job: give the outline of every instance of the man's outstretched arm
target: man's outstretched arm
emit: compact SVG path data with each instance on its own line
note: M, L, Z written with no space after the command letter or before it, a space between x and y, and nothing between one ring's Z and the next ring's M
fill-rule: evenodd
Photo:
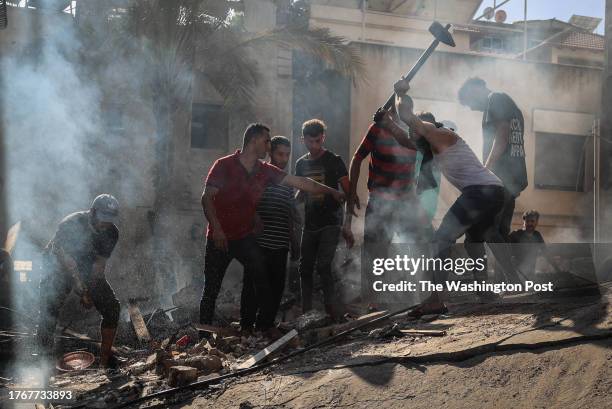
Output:
M329 194L333 196L335 200L339 202L343 202L345 197L344 193L317 182L309 178L291 175L286 175L281 182L281 184L291 186L297 189L313 194Z

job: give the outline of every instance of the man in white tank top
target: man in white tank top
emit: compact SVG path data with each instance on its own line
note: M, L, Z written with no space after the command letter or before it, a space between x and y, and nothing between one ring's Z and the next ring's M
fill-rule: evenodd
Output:
M429 144L436 162L442 173L461 193L444 217L435 235L438 250L437 257L444 259L449 258L451 246L465 233L467 243L504 243L504 239L495 228L496 215L502 210L504 203L504 188L500 179L483 166L469 146L455 132L421 120L413 113L413 101L406 93L410 87L407 81L401 80L394 85L396 93L396 113L387 113L380 124L389 130L400 145L412 145L421 138ZM508 282L518 282L518 277L512 265L509 251L503 246L492 246L495 257L504 267ZM415 313L420 314L440 313L448 310L435 291L420 307ZM475 259L485 257L481 252L482 246L465 246L471 258ZM434 274L436 283L445 285L447 273L441 271ZM486 279L486 269L475 274L475 279ZM410 132L406 132L398 124L399 120L410 126ZM480 293L483 297L489 294Z

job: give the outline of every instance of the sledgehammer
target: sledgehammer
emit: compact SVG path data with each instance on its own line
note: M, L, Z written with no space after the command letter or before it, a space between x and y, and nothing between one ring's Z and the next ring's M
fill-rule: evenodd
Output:
M442 26L439 22L434 21L429 28L429 31L435 38L427 49L423 53L411 69L404 77L410 82L416 74L435 50L440 42L455 48L455 42L449 30L452 24L447 24L446 26ZM379 109L374 117L375 122L379 122L382 118L383 113L393 106L395 97L393 92L381 109Z

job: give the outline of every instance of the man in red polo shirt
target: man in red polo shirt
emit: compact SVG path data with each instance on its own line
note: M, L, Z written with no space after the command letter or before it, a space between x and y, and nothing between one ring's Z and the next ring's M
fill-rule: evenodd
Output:
M343 193L307 178L289 175L275 166L262 161L270 151L270 128L261 124L250 124L245 131L242 150L237 150L234 154L218 159L213 165L208 174L202 199L202 204L205 215L209 222L208 226L204 273L205 284L200 306L200 323L211 324L214 314L215 304L227 266L235 257L245 268L245 272L251 275L250 279L253 283L259 309L256 324L257 330L269 330L274 324L275 307L271 284L267 278L263 254L255 239L254 233L256 214L256 207L266 187L270 184L283 184L315 194L329 194L339 201L343 201L344 197Z

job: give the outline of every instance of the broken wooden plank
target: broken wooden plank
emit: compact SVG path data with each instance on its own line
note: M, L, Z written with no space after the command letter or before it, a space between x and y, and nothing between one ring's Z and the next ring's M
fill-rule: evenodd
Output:
M371 321L384 315L389 311L383 310L385 311L378 311L374 312L361 316L354 320L340 325L336 326L338 331L334 331L337 333L347 330L355 328L366 322Z
M277 340L273 343L256 354L252 357L236 367L238 370L245 369L249 368L270 356L273 353L277 351L298 335L298 332L294 329Z
M319 341L330 337L340 333L344 331L350 330L382 316L388 313L386 311L378 311L361 316L354 320L346 323L329 326L320 328L315 328L309 333L314 335L314 340Z
M403 330L399 330L403 335L412 336L432 336L439 337L444 336L446 335L446 331L442 330L425 330L409 329L405 329Z
M59 339L80 340L89 343L97 344L98 347L100 347L100 340L93 339L88 336L84 334L79 333L69 328L64 328L61 333L68 335L68 337L64 337L60 336ZM113 346L112 349L112 353L121 355L125 353L125 350L121 350ZM125 346L120 348L125 349Z
M141 343L147 343L151 341L151 336L147 328L140 310L137 305L130 303L128 306L128 312L130 316L131 321L135 331L138 338Z

